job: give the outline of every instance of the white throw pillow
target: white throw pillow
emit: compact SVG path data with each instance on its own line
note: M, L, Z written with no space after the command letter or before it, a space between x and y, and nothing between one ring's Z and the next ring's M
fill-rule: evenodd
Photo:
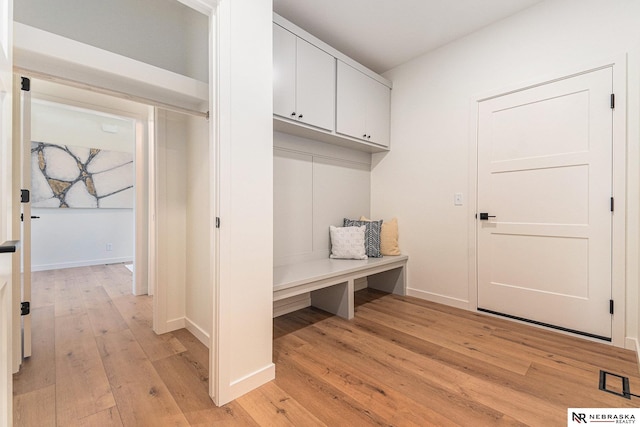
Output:
M330 234L332 247L331 250L330 258L341 259L367 259L365 247L365 235L366 225L361 226L345 227L340 227L330 226Z

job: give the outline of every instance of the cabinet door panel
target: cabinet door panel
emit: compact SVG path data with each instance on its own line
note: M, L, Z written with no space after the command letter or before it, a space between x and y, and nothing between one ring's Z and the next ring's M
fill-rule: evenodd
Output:
M386 86L372 79L369 79L368 90L368 98L366 120L366 124L367 134L372 137L368 141L385 146L389 147L390 111L390 89Z
M338 60L337 69L337 86L336 119L336 132L359 139L366 139L365 117L366 111L366 76L353 68Z
M273 83L274 87L273 96L273 104L274 114L289 118L296 110L296 36L288 31L273 23Z
M296 103L297 113L304 115L298 120L330 131L334 129L335 105L335 58L302 39L297 38L297 70Z

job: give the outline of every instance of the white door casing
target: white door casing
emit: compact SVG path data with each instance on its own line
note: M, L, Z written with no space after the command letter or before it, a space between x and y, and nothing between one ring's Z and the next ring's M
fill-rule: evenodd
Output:
M12 197L12 155L11 151L12 131L12 95L13 87L12 78L13 74L12 67L13 4L12 0L0 0L0 243L11 239ZM14 256L10 253L0 253L0 426L7 427L13 425L12 411L13 407L12 384L13 313L12 276L12 260Z
M477 223L478 308L576 331L607 339L612 339L611 317L608 301L612 298L612 214L609 201L612 196L612 110L609 103L612 90L612 66L482 101L479 106L478 129L478 211L497 216Z
M21 138L17 141L21 158L20 168L21 178L19 184L20 190L26 190L31 194L31 168L32 164L31 151L31 93L28 86L23 86L20 93L21 103L20 120L21 118ZM21 301L31 303L31 203L29 196L29 200L20 204L21 208L22 225L20 239L21 243L22 265L22 272ZM29 309L27 314L21 316L22 328L22 357L23 359L31 356L32 352L31 314ZM17 75L15 79L21 79Z

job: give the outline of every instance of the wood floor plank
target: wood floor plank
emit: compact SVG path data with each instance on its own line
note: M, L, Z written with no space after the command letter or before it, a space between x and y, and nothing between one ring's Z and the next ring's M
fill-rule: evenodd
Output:
M77 421L77 425L80 427L122 427L123 425L117 407L114 406L105 410L88 416Z
M482 338L488 339L488 335L478 338L472 339L467 335L459 336L450 331L433 328L427 328L421 327L413 322L396 317L390 314L380 312L376 310L363 306L358 310L358 316L369 320L382 319L388 325L400 331L424 340L427 340L440 346L464 353L476 355L487 363L503 369L509 369L516 373L524 375L530 367L530 362L521 358L502 358L491 349L487 349L488 345L482 342ZM478 346L484 348L479 351Z
M47 272L32 272L32 291L31 308L33 309L46 306L53 306L55 303L55 287L53 281L49 279Z
M86 312L85 305L83 300L82 291L78 285L79 279L74 275L67 276L54 280L55 298L54 296L55 308L55 315L57 316L81 313Z
M171 333L173 337L179 341L181 346L187 351L189 351L193 358L202 366L208 366L209 360L209 349L204 345L191 333L185 329L179 329Z
M192 357L191 353L184 352L179 354L162 359L153 362L154 367L164 382L171 391L171 393L179 407L184 412L194 412L202 410L216 408L208 395L208 368L207 364L203 365Z
M82 290L83 300L91 322L91 326L95 336L102 335L112 332L117 332L127 330L128 326L122 317L115 305L102 286L90 286Z
M636 399L632 400L599 391L599 372L594 372L591 377L576 376L571 373L561 369L550 368L544 365L534 364L527 376L528 382L541 385L544 384L544 388L540 387L538 394L543 395L556 390L558 396L556 402L561 401L566 407L639 407L640 401ZM640 389L640 382L632 382L632 393L634 384L636 389Z
M130 295L126 296L119 296L112 301L147 356L152 361L163 359L180 353L187 350L172 332L159 335L152 330L152 309L153 299L149 296L137 296Z
M189 424L164 383L129 330L111 332L95 337L117 404L123 424L127 426L158 426L162 425L185 426Z
M55 343L56 357L56 404L58 425L75 425L83 418L106 410L116 405L106 373L93 334L88 314L83 313L74 315L58 316L55 320L56 339Z
M274 319L273 352L277 379L222 407L216 408L207 395L209 350L185 329L158 336L151 330L152 298L131 296L131 272L120 264L69 269L34 274L34 286L46 281L48 288L34 289L34 296L41 299L34 311L34 354L14 380L16 425L101 426L204 426L311 425L344 426L517 425L546 426L566 425L567 407L640 407L640 398L625 399L597 390L600 368L630 377L632 392L640 389L638 363L634 352L523 324L410 297L397 296L367 289L356 293L356 317L349 321L310 307Z
M361 404L338 388L329 384L321 378L306 370L289 357L285 357L287 353L277 348L275 355L277 369L275 382L280 388L293 396L302 405L328 426L344 425L349 426L385 426L389 424L369 408Z
M96 279L96 283L104 287L109 296L113 299L123 296L128 296L132 295L133 289L133 274L122 264L111 264L113 265L108 265L103 268L97 268L93 270L93 275Z
M439 426L456 425L437 412L421 405L407 397L407 388L399 390L389 386L379 377L368 375L361 370L356 370L347 362L343 362L335 358L328 358L333 362L327 363L327 354L318 350L317 346L305 345L287 349L289 357L312 375L318 376L328 383L341 390L387 422L392 425L419 426Z
M27 427L56 427L55 398L55 384L26 393L14 396L13 403L13 418L14 426Z
M55 339L54 322L54 306L44 306L32 309L32 356L24 360L20 371L14 375L14 395L19 395L47 387L55 384L56 377L55 366L55 356L54 343Z
M211 426L222 427L257 427L261 425L256 422L238 403L234 401L219 408L208 409L185 413L185 415L192 427L207 427Z
M241 397L236 401L255 419L261 420L264 425L275 426L327 426L275 384L270 382L256 390Z
M640 378L636 357L634 352L622 349L618 349L609 345L591 342L586 347L584 340L576 340L575 344L565 339L560 346L539 337L534 332L528 333L508 330L503 328L493 332L494 336L499 337L505 342L512 344L520 351L532 355L532 361L553 367L567 369L574 368L576 374L581 373L586 376L591 376L594 369L613 370L622 375Z
M348 323L338 318L331 318L298 332L297 336L306 337L309 342L322 342L308 351L298 361L302 363L312 363L322 366L323 360L331 360L331 365L327 370L336 369L351 375L365 376L368 384L375 383L374 389L380 390L383 395L399 392L398 400L402 396L407 396L402 405L412 407L418 412L421 405L420 396L429 396L426 409L430 413L425 417L431 417L439 411L445 411L439 416L450 417L455 422L463 425L473 419L479 423L496 425L507 421L504 413L473 399L469 398L463 385L470 378L464 373L451 370L426 358L419 356L400 348L385 348L378 343L375 338L352 333L349 329ZM357 381L352 384L347 382L349 392L361 383ZM347 326L339 327L340 322ZM382 406L371 405L377 409Z

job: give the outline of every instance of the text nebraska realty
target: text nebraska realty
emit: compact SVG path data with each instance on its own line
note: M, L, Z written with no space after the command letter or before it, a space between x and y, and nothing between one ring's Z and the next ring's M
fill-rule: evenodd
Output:
M577 413L573 412L573 421L580 423L595 422L606 422L618 424L635 424L636 420L635 416L632 414L589 414L589 415L582 413Z

